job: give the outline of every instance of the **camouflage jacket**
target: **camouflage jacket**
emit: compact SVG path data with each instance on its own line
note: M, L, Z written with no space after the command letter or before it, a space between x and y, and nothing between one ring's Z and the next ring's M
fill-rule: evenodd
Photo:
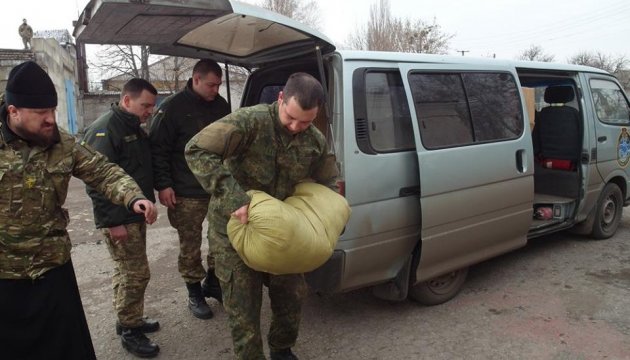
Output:
M177 196L195 198L207 198L208 195L191 172L184 157L184 149L187 142L202 129L214 121L223 117L230 113L230 107L224 98L218 95L213 101L206 101L192 90L192 80L189 80L186 87L181 91L168 97L162 101L157 112L153 118L150 131L151 149L152 153L155 189L159 191L169 187L173 188Z
M292 194L297 183L308 178L338 191L336 183L338 173L334 156L330 154L325 138L321 132L313 125L297 135L291 135L278 119L278 102L271 104L263 104L240 109L206 127L187 144L185 155L190 168L206 191L211 195L208 218L220 227L225 225L231 213L251 201L245 192L252 189L261 190L278 199L283 200Z
M106 158L90 148L76 143L73 137L60 129L61 141L48 147L31 146L12 132L6 124L7 113L5 104L0 104L0 279L35 279L51 269L64 264L70 259L71 243L66 229L69 219L67 210L62 207L66 199L70 177L75 176L105 194L112 202L129 206L137 199L145 199L141 191L135 182L120 167L108 162Z

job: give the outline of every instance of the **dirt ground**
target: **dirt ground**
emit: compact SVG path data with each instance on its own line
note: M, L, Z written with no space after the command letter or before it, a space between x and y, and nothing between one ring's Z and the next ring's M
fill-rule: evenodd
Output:
M432 307L423 307L410 301L393 303L377 299L366 289L340 294L321 296L313 294L306 300L299 339L294 351L301 359L542 359L556 360L595 359L630 359L630 209L626 209L620 229L614 239L595 241L565 233L534 240L527 247L471 267L467 282L459 295L448 303ZM169 227L164 206L160 206L160 218L148 231L148 253L152 276L146 295L145 314L160 321L162 330L149 336L161 347L160 359L233 359L232 346L225 313L216 301L209 302L216 316L210 320L200 320L193 317L186 308L186 289L177 271L178 246L175 231ZM74 244L72 256L93 341L99 359L133 359L122 348L114 330L115 317L111 302L112 295L110 279L113 266L100 234L94 229L91 204L80 181L73 179L66 206L71 216L70 233ZM267 332L269 321L269 303L265 301L262 314L263 335Z

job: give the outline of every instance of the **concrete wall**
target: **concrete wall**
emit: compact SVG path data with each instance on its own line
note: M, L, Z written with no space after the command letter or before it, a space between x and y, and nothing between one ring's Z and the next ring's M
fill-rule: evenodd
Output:
M73 45L68 45L64 48L54 39L32 38L32 50L35 55L35 61L46 70L54 83L58 95L57 118L57 124L62 128L71 132L75 132L83 127L83 121L79 115L78 86L76 72L76 55ZM67 91L70 89L73 93L72 98L68 100ZM76 126L73 126L70 122L71 117L75 118ZM70 102L73 106L68 106Z
M120 98L120 92L108 92L106 93L84 93L80 102L82 105L81 112L78 113L78 117L83 118L83 127L79 129L79 133L83 132L84 128L88 126L103 114L110 110L111 104L118 102ZM232 111L238 109L240 102L240 93L236 94L232 93ZM156 108L164 98L171 94L166 93L159 93L156 102ZM221 87L221 95L225 97L225 89ZM150 122L145 126L150 127Z
M108 93L104 94L90 93L84 93L82 100L83 106L79 115L83 120L83 126L80 130L81 133L84 128L93 122L99 117L110 109L111 104L118 102L120 97L119 93Z
M8 79L9 74L12 68L21 63L28 60L34 60L34 54L30 51L7 49L0 49L0 93L4 92L6 87L6 83Z
M12 68L25 61L32 60L36 62L46 71L53 81L58 96L57 117L57 122L60 127L68 131L81 129L83 126L82 118L78 116L80 103L77 101L78 93L78 87L76 73L76 65L75 54L73 45L62 46L54 39L32 38L32 49L24 50L0 49L0 92L4 92L9 73ZM67 89L74 89L74 94L68 102ZM69 121L73 113L77 125L72 127ZM70 102L73 106L67 106Z

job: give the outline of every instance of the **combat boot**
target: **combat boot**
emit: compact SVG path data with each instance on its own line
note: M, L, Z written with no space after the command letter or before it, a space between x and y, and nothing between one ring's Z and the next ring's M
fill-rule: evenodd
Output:
M200 282L190 284L186 284L188 291L189 295L188 302L188 307L194 316L200 319L209 319L213 317L213 313L212 311L206 302L202 292Z
M158 345L154 343L148 338L144 334L139 328L130 328L122 327L121 339L122 347L132 354L144 358L151 358L157 356L160 349Z
M203 295L207 298L215 298L218 302L222 303L222 292L219 281L215 274L214 269L209 268L207 271L207 277L203 280L201 284Z
M160 325L158 321L156 320L151 319L147 317L143 317L142 320L142 325L141 325L137 328L144 333L151 333L159 330L160 329ZM119 321L116 321L115 328L117 336L122 334L122 327Z
M285 349L277 350L273 351L270 351L270 359L273 360L298 360L298 358L291 350L291 348L287 348Z

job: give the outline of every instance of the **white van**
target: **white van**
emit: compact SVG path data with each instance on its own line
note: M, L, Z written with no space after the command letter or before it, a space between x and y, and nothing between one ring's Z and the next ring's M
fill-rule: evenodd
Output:
M430 55L377 52L338 51L325 36L283 16L253 6L229 0L152 0L148 2L129 0L91 0L77 21L74 34L82 43L149 45L152 53L197 58L208 58L251 70L242 98L242 107L275 100L289 74L304 70L320 79L328 92L328 105L316 124L327 136L336 155L345 196L352 207L352 216L330 261L307 277L312 288L322 292L336 292L371 286L376 296L391 300L411 298L425 304L438 304L454 297L463 283L470 265L526 245L528 239L568 228L601 239L614 235L628 199L630 148L630 109L627 98L615 77L601 70L579 66Z

